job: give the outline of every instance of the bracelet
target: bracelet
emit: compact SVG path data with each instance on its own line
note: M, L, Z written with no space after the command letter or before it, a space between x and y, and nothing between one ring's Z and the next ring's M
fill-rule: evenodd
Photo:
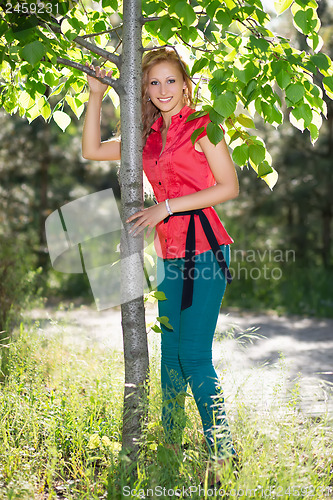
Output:
M167 212L168 210L169 215L173 215L173 213L170 208L169 203L169 199L166 199L165 201Z

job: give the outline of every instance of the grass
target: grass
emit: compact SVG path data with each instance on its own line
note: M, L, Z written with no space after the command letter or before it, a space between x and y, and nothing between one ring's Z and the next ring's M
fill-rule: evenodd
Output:
M0 387L0 499L20 500L69 499L103 499L140 498L159 498L190 498L215 498L213 490L198 491L199 483L206 479L208 455L204 443L200 422L193 398L187 398L188 422L184 438L185 450L180 454L164 446L160 418L160 403L158 357L153 351L151 358L151 377L149 418L145 431L142 452L136 469L120 451L124 370L122 355L104 347L83 342L79 345L65 341L64 328L60 323L53 335L46 335L38 324L31 328L21 326L16 339L7 348L9 374ZM258 410L244 399L241 386L229 406L229 421L241 462L238 478L229 470L225 471L221 487L230 495L224 498L311 498L316 500L333 498L333 433L332 420L326 415L317 418L305 417L298 409L297 384L292 390L288 399L280 397L284 374L282 364L282 372L273 389L276 403L267 410Z

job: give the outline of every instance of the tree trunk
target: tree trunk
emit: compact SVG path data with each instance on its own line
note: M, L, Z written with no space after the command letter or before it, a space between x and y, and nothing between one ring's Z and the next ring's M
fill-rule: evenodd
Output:
M124 450L130 453L131 458L135 459L137 455L139 442L142 434L142 425L146 412L146 383L149 364L143 293L143 268L140 263L143 253L143 235L135 237L128 235L126 229L122 231L121 244L122 281L124 285L121 308L125 367L125 380L122 445ZM141 105L141 0L124 0L123 9L123 46L120 72L121 142L121 159L120 180L122 216L124 221L134 213L143 208L142 146Z

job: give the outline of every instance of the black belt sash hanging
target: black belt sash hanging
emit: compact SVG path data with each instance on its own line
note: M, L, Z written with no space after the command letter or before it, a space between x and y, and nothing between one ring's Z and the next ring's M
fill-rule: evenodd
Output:
M171 216L191 215L186 236L185 261L183 279L183 285L181 309L182 310L192 306L194 282L195 256L195 221L194 216L199 214L199 218L207 239L219 265L226 278L228 283L231 283L232 278L223 254L209 221L202 209L197 209L188 211L178 212L165 218L163 223L167 223Z

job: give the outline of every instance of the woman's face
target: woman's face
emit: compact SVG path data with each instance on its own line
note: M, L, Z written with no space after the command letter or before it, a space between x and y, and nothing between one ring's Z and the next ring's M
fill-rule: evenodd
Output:
M152 102L161 112L173 115L178 113L184 106L183 92L186 87L185 81L177 63L163 61L153 66L148 73L148 94Z

